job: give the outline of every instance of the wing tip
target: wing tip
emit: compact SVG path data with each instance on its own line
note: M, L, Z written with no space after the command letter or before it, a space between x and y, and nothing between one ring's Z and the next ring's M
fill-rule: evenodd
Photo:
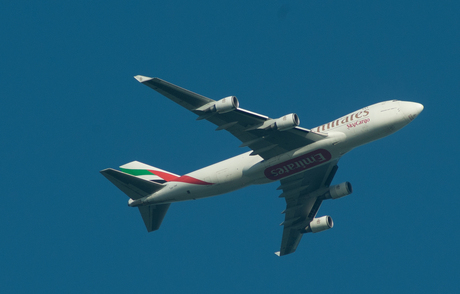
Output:
M280 251L278 251L273 254L277 255L279 258L280 255Z
M152 80L153 78L145 76L139 75L134 76L135 79L141 83L143 83L147 81Z

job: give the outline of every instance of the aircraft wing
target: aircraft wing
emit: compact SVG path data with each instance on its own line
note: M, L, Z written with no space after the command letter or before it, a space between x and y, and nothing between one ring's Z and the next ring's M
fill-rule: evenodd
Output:
M270 127L270 125L274 120L266 116L262 115L240 108L227 112L209 111L216 101L177 86L158 78L153 78L142 76L134 77L140 82L146 85L175 102L198 115L198 120L205 119L218 126L216 130L226 130L239 139L242 143L240 147L248 147L254 151L250 155L258 154L265 159L270 158L315 142L326 137L326 135L314 132L297 126L293 128L281 131Z
M279 197L284 197L286 202L286 208L284 212L285 216L285 220L282 224L284 227L280 252L276 255L284 255L292 253L295 251L303 235L301 232L308 228L310 223L316 215L323 200L323 196L327 190L338 168L337 160L280 181L281 185L278 189L284 191Z

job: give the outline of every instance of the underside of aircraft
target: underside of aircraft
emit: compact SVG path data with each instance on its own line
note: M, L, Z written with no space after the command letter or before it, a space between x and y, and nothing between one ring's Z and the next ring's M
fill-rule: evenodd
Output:
M345 154L355 148L391 134L404 127L416 118L423 109L423 105L413 102L394 100L377 103L363 108L323 125L310 129L301 128L299 118L295 112L275 119L240 108L238 99L233 95L216 101L182 88L160 79L136 75L137 80L197 115L197 120L206 120L216 125L216 130L225 130L241 141L240 147L248 147L250 151L181 176L137 161L131 162L121 166L119 170L109 168L101 171L104 176L129 197L128 205L138 208L148 232L158 230L171 204L171 203L214 196L227 193L255 184L261 184L279 181L280 196L286 200L281 247L276 254L280 256L294 253L304 233L317 233L333 227L333 219L329 216L316 217L323 200L340 198L352 194L352 185L348 182L331 185L338 168L337 162Z

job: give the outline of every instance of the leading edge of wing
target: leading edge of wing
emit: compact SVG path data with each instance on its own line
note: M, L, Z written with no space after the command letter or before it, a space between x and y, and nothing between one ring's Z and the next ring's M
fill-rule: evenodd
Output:
M153 78L140 75L136 75L134 78L140 82L148 86L161 94L192 111L196 111L198 108L211 102L217 102L214 100L178 86L158 78ZM268 116L263 115L238 107L236 111L245 116L255 118L260 122L270 119ZM304 132L313 134L321 138L327 137L327 135L297 126L294 129Z
M272 118L238 107L232 111L220 113L216 112L205 113L200 109L216 102L216 101L180 87L158 78L152 78L140 75L136 75L136 80L148 86L159 93L194 113L199 115L198 119L205 119L217 126L217 130L225 130L229 132L242 142L241 147L248 147L254 151L250 155L259 155L265 159L290 151L323 139L328 136L325 134L317 133L307 129L297 126L291 129L282 131L259 128Z
M146 85L168 98L191 111L195 111L202 106L207 104L211 102L217 102L214 100L209 98L178 86L161 79L157 78L153 78L140 75L133 77L140 82ZM269 117L247 110L240 108L236 109L244 115L252 117L256 117L262 121L269 119Z

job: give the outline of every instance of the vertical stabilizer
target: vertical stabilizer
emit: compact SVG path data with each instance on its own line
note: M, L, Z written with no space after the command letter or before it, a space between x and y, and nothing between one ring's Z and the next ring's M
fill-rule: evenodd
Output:
M138 207L148 232L158 230L165 216L170 205L171 204L160 204L162 205L158 205L140 206Z

